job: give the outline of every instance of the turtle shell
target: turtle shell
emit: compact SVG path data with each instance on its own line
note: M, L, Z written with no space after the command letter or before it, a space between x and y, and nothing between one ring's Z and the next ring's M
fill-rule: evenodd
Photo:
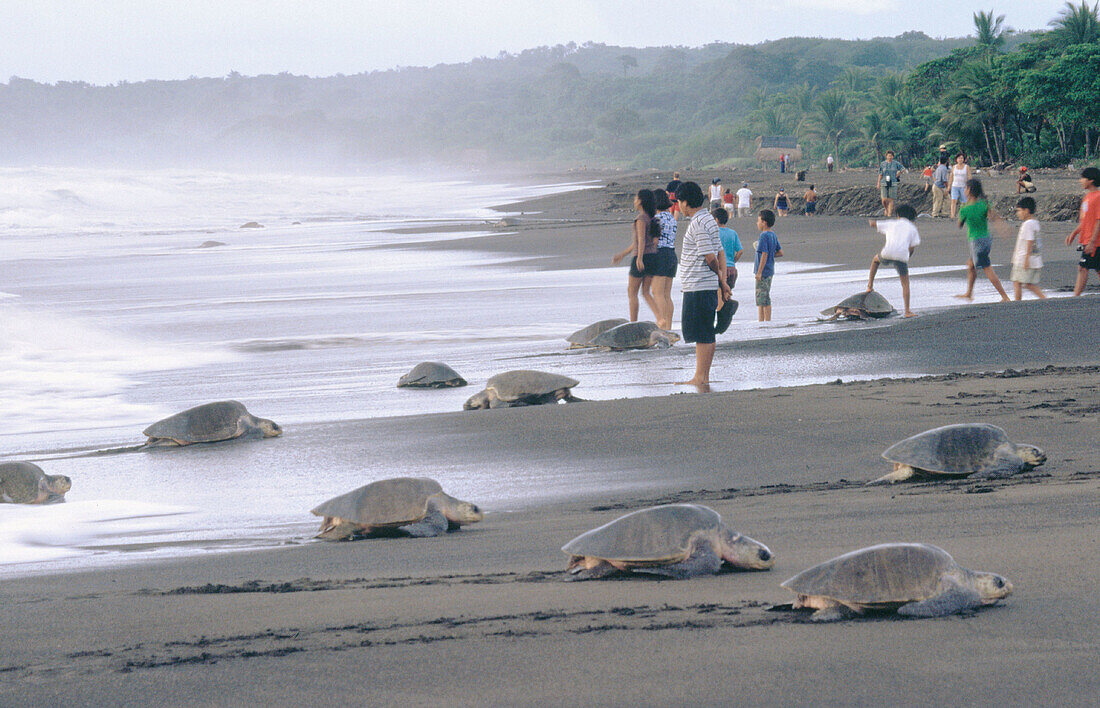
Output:
M142 432L151 438L180 440L191 442L211 442L229 439L237 436L241 416L251 416L244 405L236 401L221 401L197 406L163 419L151 425Z
M870 317L884 317L896 311L887 299L876 291L858 293L843 300L834 306L820 312L824 315L833 315L837 309L856 309L864 311Z
M872 604L904 603L926 599L938 593L942 575L959 567L946 551L928 544L898 544L877 545L851 552L810 568L780 584L798 595L826 597L846 604Z
M0 501L9 501L13 503L30 503L38 498L40 481L45 477L44 471L37 465L27 462L0 463Z
M689 551L691 536L700 531L718 531L721 525L721 515L708 507L691 504L670 504L643 509L630 513L575 538L562 547L562 551L572 556L585 556L607 560L630 562L671 562L685 557Z
M487 381L486 388L494 390L499 399L506 402L519 400L528 396L537 396L549 394L562 389L569 389L580 384L577 380L561 375L530 370L514 370L495 375Z
M443 491L438 482L429 478L411 478L405 477L377 481L331 499L311 510L312 514L323 517L337 518L364 525L397 527L420 521L426 516L429 497Z
M889 461L908 465L916 469L945 474L970 474L981 470L995 463L995 452L999 446L1010 440L1004 430L994 425L979 423L975 424L953 424L926 431L896 443L883 452L882 456Z
M608 330L628 322L628 320L621 318L614 318L596 322L569 335L566 339L570 344L580 347L595 346L593 342L594 339Z
M654 322L629 322L615 327L606 331L594 339L592 345L597 346L608 347L616 349L643 348L650 346L650 334L660 329Z
M437 362L421 362L410 371L399 379L397 387L433 387L464 386L468 383L452 368L446 364Z

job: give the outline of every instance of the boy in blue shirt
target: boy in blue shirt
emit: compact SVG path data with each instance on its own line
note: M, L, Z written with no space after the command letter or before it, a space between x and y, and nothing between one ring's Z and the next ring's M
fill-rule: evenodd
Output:
M759 321L771 321L771 305L770 290L774 273L774 262L776 257L782 257L783 253L776 234L771 230L775 222L775 213L766 209L759 213L757 224L760 234L755 249L755 256L756 302L758 307Z
M729 219L729 212L724 208L719 208L711 211L719 227L718 231L724 254L725 273L724 277L732 292L737 277L737 270L734 264L743 254L743 247L736 231L726 226ZM732 299L719 306L715 330L717 334L724 333L730 326L732 319L738 308L738 302Z

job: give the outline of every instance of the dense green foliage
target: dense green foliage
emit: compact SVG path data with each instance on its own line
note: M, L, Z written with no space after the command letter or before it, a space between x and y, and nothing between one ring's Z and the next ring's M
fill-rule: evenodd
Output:
M1007 33L1002 15L981 11L974 14L975 40L943 57L927 61L905 74L873 73L851 67L830 83L830 89L815 94L807 85L761 98L753 113L740 124L739 132L744 136L769 132L797 133L812 158L823 159L825 152L834 152L842 163L875 164L887 149L895 150L903 162L930 162L936 157L938 144L947 144L950 151L965 153L981 164L1025 163L1032 166L1063 164L1073 160L1091 160L1100 149L1100 29L1098 4L1066 4L1050 31L1022 36Z
M975 13L975 37L943 40L914 31L892 38L856 41L794 38L748 46L716 43L699 48L666 47L639 49L594 44L545 47L459 64L314 78L287 74L94 85L77 82L42 84L14 77L0 87L0 154L4 162L105 163L172 165L351 166L368 163L417 161L468 164L503 162L557 166L675 167L749 161L759 135L797 135L809 160L820 161L830 151L844 164L870 164L890 147L905 161L927 159L943 141L989 164L1024 160L1034 166L1093 156L1100 131L1100 37L1097 7L1067 5L1047 33L1014 33L994 11Z

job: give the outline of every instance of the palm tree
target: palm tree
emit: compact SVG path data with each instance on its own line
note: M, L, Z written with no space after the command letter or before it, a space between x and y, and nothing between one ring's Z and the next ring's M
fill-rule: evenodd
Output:
M1054 28L1053 33L1064 46L1096 42L1100 37L1100 17L1098 11L1100 7L1100 0L1091 7L1083 0L1079 7L1067 2L1057 18L1048 23Z
M873 79L871 73L866 69L862 67L846 67L831 83L831 85L850 94L859 94L867 90Z
M1004 33L1009 29L1003 26L1005 15L994 16L992 10L988 12L980 11L973 15L973 19L976 30L976 36L978 45L985 48L990 54L998 52L1005 42Z
M839 161L841 155L839 147L842 137L852 129L852 120L850 107L847 99L841 91L833 90L822 92L818 97L814 112L811 117L814 132L830 142Z

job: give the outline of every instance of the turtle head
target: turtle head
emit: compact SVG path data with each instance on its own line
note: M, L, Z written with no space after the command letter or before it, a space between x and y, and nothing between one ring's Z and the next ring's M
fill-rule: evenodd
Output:
M71 479L63 475L44 475L39 482L39 500L47 503L62 500L62 496L71 489Z
M490 399L488 391L481 391L468 399L464 404L463 409L467 410L486 409L490 407Z
M973 589L979 593L984 604L992 604L1010 595L1013 591L1013 585L1005 578L994 573L972 572L971 583Z
M264 438L281 436L282 432L282 428L279 425L268 419L258 418L256 420L256 426L262 433Z
M483 520L484 514L477 505L467 502L455 500L455 502L448 505L445 515L452 524L461 525L479 522Z
M735 568L743 570L768 570L774 565L775 559L774 554L764 545L727 527L722 526L720 531L721 555L724 561Z
M357 534L360 530L359 526L342 519L333 517L324 517L320 530L315 538L332 541L349 540Z
M1016 453L1025 463L1031 467L1036 467L1042 464L1046 461L1046 454L1039 448L1031 445L1021 444L1016 446Z

